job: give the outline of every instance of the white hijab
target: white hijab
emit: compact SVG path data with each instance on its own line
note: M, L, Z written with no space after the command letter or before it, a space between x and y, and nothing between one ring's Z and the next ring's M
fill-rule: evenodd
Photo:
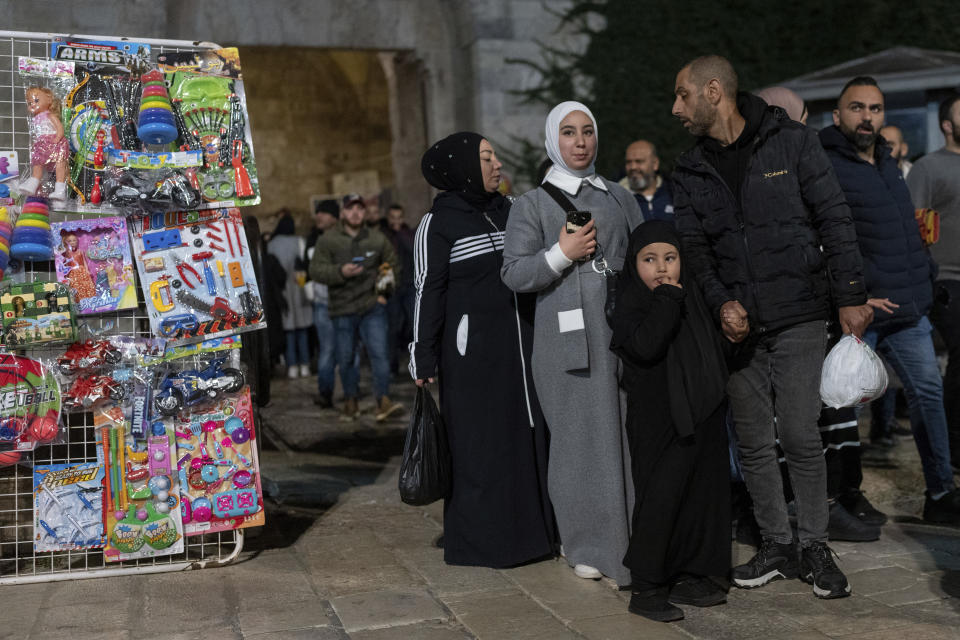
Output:
M554 107L547 116L545 127L545 146L548 157L553 163L553 170L577 179L591 178L595 173L596 150L590 165L584 170L574 170L568 167L562 158L558 143L560 122L573 111L580 111L586 114L593 122L594 130L594 136L597 140L597 150L598 148L598 130L596 120L587 106L577 101L565 101Z

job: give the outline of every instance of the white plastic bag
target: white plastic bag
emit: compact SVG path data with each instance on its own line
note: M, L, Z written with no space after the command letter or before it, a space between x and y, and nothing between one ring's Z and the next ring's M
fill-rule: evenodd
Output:
M832 408L861 406L881 396L887 388L888 378L884 364L874 351L863 341L852 335L844 335L826 356L823 366L820 387L820 393L823 403Z

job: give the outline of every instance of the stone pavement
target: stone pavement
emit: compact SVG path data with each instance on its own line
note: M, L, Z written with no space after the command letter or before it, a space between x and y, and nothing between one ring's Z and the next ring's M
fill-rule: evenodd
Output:
M960 529L926 526L917 521L922 483L914 444L904 441L888 456L869 451L864 487L876 504L894 516L877 543L833 543L854 590L852 598L818 601L802 581L782 581L754 591L731 590L727 605L707 609L685 608L686 620L669 625L654 623L626 612L627 595L606 582L577 579L563 561L549 560L509 570L447 566L432 542L441 532L442 511L439 503L420 509L401 504L396 494L396 479L405 426L404 416L380 426L371 417L372 400L360 401L367 412L356 424L340 424L334 411L319 412L311 403L314 380L275 380L273 404L262 413L280 449L267 447L260 456L270 498L266 527L249 532L243 553L235 564L219 569L0 588L4 614L0 636L20 639L56 636L70 638L309 638L346 640L563 639L745 639L812 640L825 638L919 640L960 637ZM399 384L396 397L412 406L412 384ZM753 550L735 543L734 560L746 560Z

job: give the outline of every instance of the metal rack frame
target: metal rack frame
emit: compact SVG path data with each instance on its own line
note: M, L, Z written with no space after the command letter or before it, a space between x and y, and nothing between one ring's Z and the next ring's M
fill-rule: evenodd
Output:
M105 562L101 549L89 549L58 552L35 552L33 546L33 470L19 464L0 469L0 585L97 578L121 575L157 573L222 566L234 561L242 550L244 538L242 530L186 537L184 552L174 555L111 563ZM111 36L0 31L0 149L17 150L22 163L29 162L29 138L27 114L23 96L24 86L17 70L17 60L21 56L48 58L52 38L67 36L86 39L143 42L151 45L155 52L221 48L215 43ZM38 447L32 454L32 460L41 464L96 461L97 434L91 413L64 415L67 426L65 443ZM136 309L82 317L77 321L95 333L150 336L149 322L141 289L137 287L138 305ZM55 273L34 269L38 263L25 272L26 279L55 279ZM63 220L65 215L53 213L52 220ZM30 353L42 356L46 350L37 349ZM83 218L85 214L73 214L71 219Z

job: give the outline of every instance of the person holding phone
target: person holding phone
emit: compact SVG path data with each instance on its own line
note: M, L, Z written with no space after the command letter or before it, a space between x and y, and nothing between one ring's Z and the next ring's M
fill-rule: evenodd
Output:
M533 296L512 293L500 280L504 231L511 202L498 193L501 165L491 144L477 133L460 131L436 143L423 156L421 171L431 186L442 190L419 224L414 241L415 286L414 335L410 348L410 372L419 387L439 379L441 411L448 434L452 463L452 494L444 503L444 560L450 564L503 568L549 555L555 548L553 517L546 491L546 429L529 371L532 336Z
M568 100L556 106L547 117L545 129L547 154L553 163L541 186L521 196L514 204L507 225L501 278L516 293L537 293L535 334L532 363L534 379L550 430L548 486L566 559L579 577L597 579L606 575L622 586L630 585L630 573L622 562L627 547L633 503L633 488L624 425L625 406L617 385L618 360L610 350L611 331L604 314L610 276L622 268L630 232L643 221L636 199L622 187L597 175L594 168L598 140L596 120L586 105Z

